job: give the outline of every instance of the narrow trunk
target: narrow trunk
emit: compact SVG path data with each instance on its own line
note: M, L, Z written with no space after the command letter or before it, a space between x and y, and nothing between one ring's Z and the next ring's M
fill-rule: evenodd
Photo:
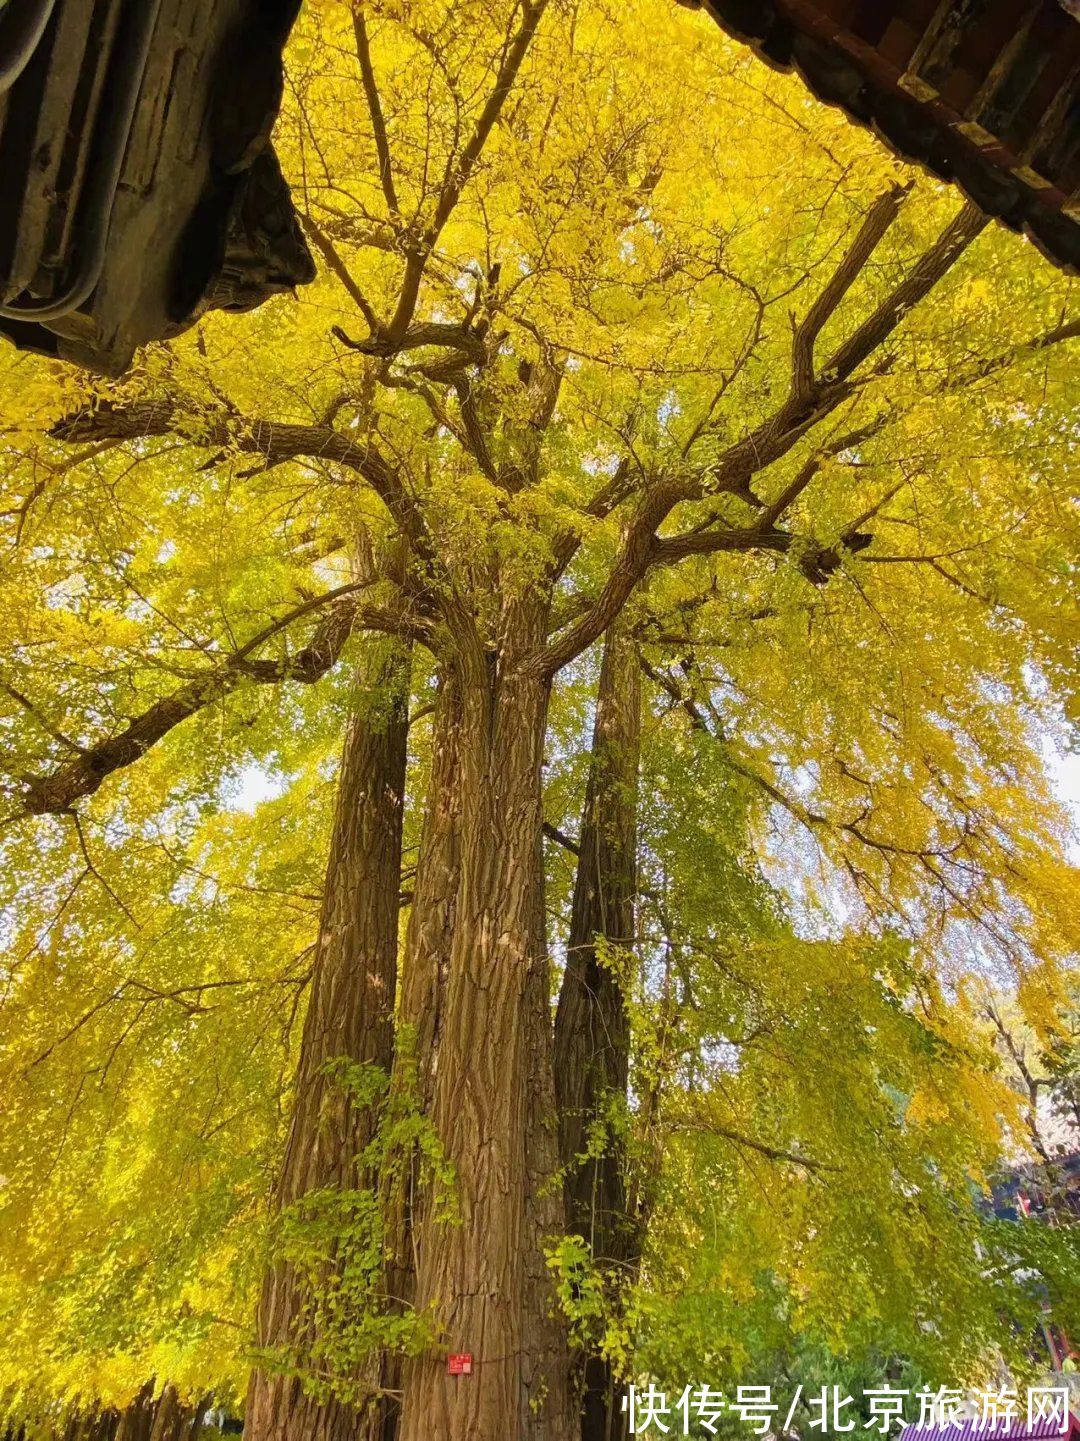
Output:
M431 769L413 900L406 935L402 968L399 1024L410 1032L421 1103L427 1111L431 1101L460 878L460 832L461 782L459 772L461 709L459 689L452 673L445 676L440 685L433 726Z
M510 639L498 659L478 652L458 657L457 678L462 690L459 742L460 876L430 1113L455 1175L459 1214L450 1222L428 1203L418 1219L417 1309L434 1313L449 1351L472 1355L471 1375L449 1375L445 1355L434 1351L406 1362L401 1441L525 1441L531 1428L527 1400L538 1384L524 1358L545 1346L535 1331L537 1309L528 1284L538 1238L529 1211L530 1086L550 1075L550 1046L535 1043L534 1017L542 1001L537 970L542 881L536 853L541 828L540 777L549 685L521 660L541 640L543 616L527 601L506 622ZM562 1418L552 1417L547 1441L564 1441L568 1433Z
M624 994L617 970L605 963L597 940L619 949L633 945L636 874L636 817L641 714L640 675L635 645L616 625L606 635L598 691L566 962L555 1022L555 1073L559 1118L560 1147L569 1231L587 1240L595 1262L611 1275L625 1279L637 1258L638 1232L627 1208L625 1140L619 1123L607 1128L607 1120L625 1106L628 1091L630 1032ZM609 1441L623 1433L622 1393L605 1358L596 1351L581 1358L581 1441ZM601 1148L596 1145L596 1127L606 1127Z
M167 1383L156 1403L150 1435L150 1441L191 1441L201 1430L203 1418L209 1406L209 1398L204 1398L193 1405L182 1403L177 1388L171 1383Z
M358 699L345 740L316 956L296 1078L292 1118L275 1199L280 1212L311 1193L329 1188L347 1190L370 1182L357 1174L357 1158L373 1136L373 1108L353 1103L339 1081L328 1074L327 1063L341 1058L390 1070L393 1057L401 835L407 744L406 687L401 682L402 656L393 643L372 640L358 675ZM306 1394L299 1376L254 1372L247 1401L245 1435L252 1441L357 1441L368 1421L356 1409L335 1400L317 1401ZM258 1320L259 1345L264 1348L286 1348L301 1360L313 1340L304 1313L304 1290L291 1265L278 1260L265 1276Z
M571 1381L565 1320L558 1307L545 1247L567 1231L567 1215L558 1175L560 1163L555 1081L551 1061L553 1042L550 965L547 948L542 837L537 834L535 864L539 880L537 885L536 946L527 982L526 1021L529 1048L526 1127L526 1221L525 1334L528 1339L523 1364L525 1434L532 1441L547 1441L553 1437L571 1437L574 1432L574 1392Z
M212 1397L205 1396L200 1399L186 1412L182 1434L182 1441L197 1441L203 1430L207 1414L210 1408Z

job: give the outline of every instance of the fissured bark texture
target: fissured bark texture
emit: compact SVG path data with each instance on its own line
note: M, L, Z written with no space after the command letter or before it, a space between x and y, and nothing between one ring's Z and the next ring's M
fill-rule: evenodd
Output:
M372 1137L375 1122L371 1109L355 1104L340 1083L327 1073L327 1063L337 1058L377 1065L389 1073L393 1058L402 823L407 741L406 688L400 684L401 655L391 642L370 641L357 674L357 698L344 745L320 927L294 1092L292 1117L275 1199L279 1211L326 1187L348 1189L366 1182L357 1172L357 1159ZM334 1401L318 1402L306 1394L298 1378L258 1370L252 1375L246 1407L245 1434L249 1441L359 1441L378 1427L378 1417ZM303 1296L292 1268L280 1260L265 1275L258 1317L259 1346L306 1345Z
M565 968L555 1022L555 1074L568 1229L588 1241L597 1264L628 1276L639 1251L638 1227L628 1213L625 1146L619 1134L608 1135L602 1154L579 1160L587 1151L590 1127L603 1115L607 1098L625 1101L628 1089L630 1034L625 999L617 971L601 962L597 939L616 949L633 945L637 839L636 820L641 713L640 669L634 641L616 624L605 635ZM581 1441L615 1441L624 1434L626 1419L621 1407L622 1393L605 1358L597 1352L576 1358L581 1399Z
M543 885L537 850L541 833L541 766L549 684L529 659L543 640L543 608L526 600L508 603L497 653L463 645L454 659L461 713L456 747L460 870L431 1098L431 1116L456 1177L459 1216L451 1223L429 1204L417 1218L418 1260L414 1304L435 1314L449 1351L472 1354L472 1375L451 1377L442 1351L414 1358L405 1363L401 1441L529 1441L543 1433L547 1441L569 1441L572 1429L568 1406L559 1404L568 1364L547 1287L541 1287L542 1231L555 1218L537 1198L537 1166L544 1164L541 1122L552 1101L550 1016L541 932Z

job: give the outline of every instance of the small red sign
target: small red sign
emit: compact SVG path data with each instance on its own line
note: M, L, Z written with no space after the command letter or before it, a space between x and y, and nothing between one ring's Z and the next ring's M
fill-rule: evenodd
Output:
M449 1375L471 1375L473 1360L471 1353L453 1353L448 1356L447 1370Z

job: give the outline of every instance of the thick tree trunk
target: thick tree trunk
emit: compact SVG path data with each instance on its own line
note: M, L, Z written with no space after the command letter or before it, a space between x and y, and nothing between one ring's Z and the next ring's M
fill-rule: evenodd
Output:
M614 948L633 944L637 838L636 821L641 714L640 671L634 643L616 624L606 635L599 683L566 963L555 1022L555 1076L559 1118L559 1136L569 1230L588 1241L595 1262L617 1276L626 1277L636 1258L639 1244L636 1225L627 1212L625 1143L620 1130L609 1131L600 1153L581 1159L590 1149L590 1135L612 1106L624 1106L628 1091L630 1032L624 994L617 970L604 963L596 945L599 938ZM581 1441L611 1441L623 1433L622 1393L605 1358L596 1351L581 1358Z
M154 1393L155 1385L154 1380L149 1380L128 1407L122 1412L116 1434L116 1441L149 1441L155 1413Z
M413 1091L421 1111L430 1114L460 874L460 785L458 755L461 716L459 689L451 672L441 678L433 723L431 766L413 897L402 956L393 1085L396 1089ZM418 1157L410 1165L394 1172L384 1186L384 1209L389 1243L388 1292L404 1308L413 1305L420 1230L414 1208L423 1189ZM402 1355L390 1353L384 1359L384 1385L388 1394L379 1441L395 1441L399 1427Z
M372 640L358 675L358 697L344 746L322 916L296 1080L291 1124L275 1199L279 1210L293 1205L311 1192L327 1188L348 1189L371 1182L357 1173L357 1158L373 1136L373 1110L353 1103L339 1082L327 1074L327 1063L340 1057L390 1070L393 1058L401 836L407 741L407 686L401 682L402 655L392 642ZM245 1434L249 1441L356 1441L370 1423L370 1416L334 1400L319 1403L307 1395L299 1377L259 1370L253 1374L246 1409ZM307 1342L303 1289L290 1265L278 1261L265 1276L258 1321L259 1346L300 1348L301 1358Z
M184 1428L185 1418L184 1410L181 1406L176 1388L169 1382L164 1388L157 1402L152 1428L150 1434L150 1441L179 1441Z
M537 971L542 879L536 860L541 826L541 766L549 684L522 659L540 643L543 617L533 602L524 602L505 618L508 641L498 658L462 647L456 668L461 700L458 758L460 797L460 874L432 1097L432 1118L456 1177L459 1217L449 1222L429 1203L418 1219L417 1309L434 1313L449 1351L472 1355L471 1375L450 1376L443 1353L430 1353L406 1362L401 1441L524 1441L531 1429L528 1401L539 1383L524 1358L545 1345L535 1334L537 1308L528 1281L538 1238L528 1202L530 1113L527 1097L536 1067L550 1075L550 1047L534 1045L533 1014L542 1000ZM564 1418L551 1417L548 1441L564 1441L569 1432Z

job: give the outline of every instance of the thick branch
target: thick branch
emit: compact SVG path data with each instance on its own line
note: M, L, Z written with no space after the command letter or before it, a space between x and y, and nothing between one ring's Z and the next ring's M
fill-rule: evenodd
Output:
M623 544L606 581L592 607L551 644L538 661L548 675L553 675L595 641L615 619L653 560L659 543L655 532L670 511L685 495L685 487L679 483L671 480L656 483L640 498L635 515L628 527Z
M889 336L906 313L922 301L988 224L990 218L969 201L932 246L922 256L905 279L896 286L889 296L834 354L826 364L823 377L827 382L846 380Z
M458 402L467 449L476 461L484 475L489 479L495 481L500 479L491 451L488 438L477 403L476 387L472 379L462 374L455 378L453 386Z
M357 55L370 116L378 159L380 182L391 216L398 214L399 205L395 187L385 119L372 63L369 40L362 8L354 8L353 13L353 24Z
M368 481L410 543L416 556L430 562L434 554L421 513L398 475L369 438L351 438L326 425L305 425L239 417L222 410L185 415L173 401L136 401L121 407L104 402L61 419L50 430L51 437L67 442L91 439L138 439L169 434L184 434L185 421L191 429L191 443L211 448L231 447L242 453L258 454L274 465L301 458L329 461L355 471Z
M911 187L894 186L878 198L870 208L851 246L795 331L793 347L793 390L796 395L809 395L814 382L814 348L818 336L862 271L873 252L896 218Z
M388 359L407 352L428 347L442 347L461 352L464 362L483 365L488 358L482 334L465 324L446 322L428 321L410 325L399 337L380 330L361 340L353 339L339 326L332 327L332 333L347 347L365 355Z

